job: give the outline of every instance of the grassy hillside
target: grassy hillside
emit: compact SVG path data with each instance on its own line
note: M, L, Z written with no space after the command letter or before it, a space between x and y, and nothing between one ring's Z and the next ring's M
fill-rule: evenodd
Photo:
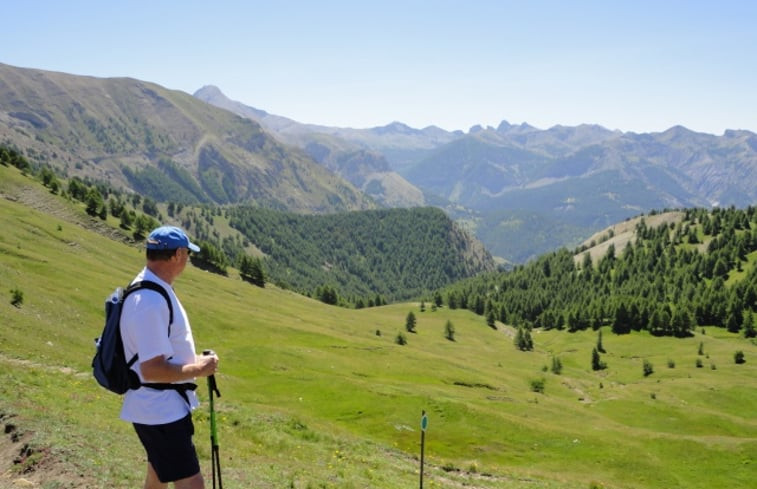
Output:
M256 123L205 103L184 92L167 89L156 84L128 78L97 78L16 67L0 64L0 143L23 149L26 156L35 163L48 165L69 176L88 177L118 187L130 189L159 201L233 203L242 202L302 212L323 212L375 208L375 204L349 183L325 169L301 151L278 142Z
M590 359L597 332L534 332L535 352L520 352L513 347L513 328L498 323L495 331L469 311L444 309L420 311L417 303L358 310L331 307L274 287L262 289L189 267L175 285L190 316L198 348L214 348L221 357L219 413L221 462L227 487L284 488L411 488L418 484L420 411L428 411L426 487L520 488L747 488L757 476L757 389L757 346L720 328L706 328L688 339L652 338L642 332L617 337L605 329L604 344L609 370L591 372ZM142 248L114 241L86 229L87 218L55 197L44 214L12 200L21 186L31 198L47 199L47 192L9 168L0 167L0 390L0 421L6 426L0 440L0 486L22 478L41 487L137 487L142 481L144 460L132 428L116 419L121 399L99 388L89 374L94 339L102 325L102 300L113 287L127 283L143 264ZM210 478L207 404L196 412L197 442L205 475ZM418 319L417 334L406 333L408 344L401 347L393 342L411 309ZM24 293L20 307L11 306L11 289ZM555 355L564 366L560 375L548 371ZM454 324L455 342L444 338L446 322ZM733 359L735 350L743 351L747 363L736 365ZM643 376L643 359L655 366L653 375Z

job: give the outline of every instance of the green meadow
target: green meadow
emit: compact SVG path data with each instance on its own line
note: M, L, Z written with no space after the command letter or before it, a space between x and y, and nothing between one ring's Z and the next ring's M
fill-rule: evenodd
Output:
M213 348L221 359L218 385L222 395L216 402L223 479L228 488L410 488L419 486L421 414L425 410L430 420L426 434L424 488L567 488L703 489L751 487L757 475L757 344L717 328L699 328L691 339L657 338L641 333L618 336L603 330L605 371L591 371L591 352L597 342L597 332L533 331L535 352L522 352L513 347L514 328L500 323L489 329L484 318L462 310L420 308L419 302L356 310L335 307L271 286L261 289L240 280L233 270L226 278L190 266L174 285L189 315L198 349ZM117 286L126 285L144 264L143 247L113 240L91 230L93 222L76 206L50 193L13 169L0 168L0 414L6 432L0 442L0 484L21 479L42 488L139 487L144 475L144 456L132 427L118 419L121 398L100 388L91 376L90 363L103 321L103 300ZM210 447L207 404L195 412L196 441L208 488L210 484ZM410 310L417 318L416 334L405 332L406 346L394 343ZM444 338L447 320L455 326L454 342ZM24 295L20 308L11 304L14 290ZM559 375L549 369L555 356L563 365ZM207 401L207 384L200 380L199 396ZM746 363L735 364L734 352L743 351ZM652 364L654 373L644 377L644 360Z

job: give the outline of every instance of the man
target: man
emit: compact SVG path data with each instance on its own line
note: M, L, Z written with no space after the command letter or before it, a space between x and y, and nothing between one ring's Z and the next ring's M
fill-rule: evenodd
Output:
M215 374L219 360L216 355L197 356L188 317L172 287L174 280L183 272L191 252L200 250L179 227L163 226L152 231L146 241L146 266L133 281L150 280L165 288L171 301L174 321L169 326L170 312L167 301L159 292L145 288L139 289L128 296L123 306L121 322L121 330L126 359L138 353L138 359L132 367L143 383L177 384L193 382L196 377L206 377ZM173 481L175 489L204 489L204 483L192 438L194 431L191 412L199 403L193 390L161 389L143 386L129 391L125 395L120 417L132 423L147 453L147 473L144 489L166 488Z

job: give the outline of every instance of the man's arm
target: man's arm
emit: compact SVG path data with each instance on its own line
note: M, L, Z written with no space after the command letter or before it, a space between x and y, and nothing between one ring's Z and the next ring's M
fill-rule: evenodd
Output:
M167 361L164 355L160 355L145 361L141 362L140 366L142 377L146 382L161 383L168 383L186 381L198 377L208 377L216 372L219 358L215 355L197 356L195 363L183 364L173 364Z

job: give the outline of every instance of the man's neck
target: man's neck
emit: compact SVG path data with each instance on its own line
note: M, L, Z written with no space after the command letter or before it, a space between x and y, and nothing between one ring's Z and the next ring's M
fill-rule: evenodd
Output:
M148 270L149 270L159 278L171 286L176 276L173 272L173 268L170 262L156 261L148 261L146 266Z

